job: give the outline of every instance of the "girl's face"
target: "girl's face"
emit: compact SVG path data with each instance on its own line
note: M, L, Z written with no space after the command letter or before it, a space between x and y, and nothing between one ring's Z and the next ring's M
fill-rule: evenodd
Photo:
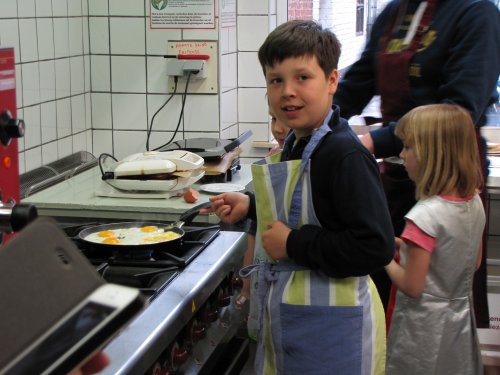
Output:
M279 146L279 148L283 148L284 142L289 131L289 129L284 123L279 120L270 112L271 120L271 131Z
M415 150L413 146L410 146L403 141L403 148L400 154L401 159L403 159L405 168L409 176L412 181L417 182L418 177L419 173L419 167L417 158Z
M317 61L316 57L304 56L290 57L271 66L266 66L266 74L267 92L271 111L275 114L277 120L293 130L298 138L310 135L314 129L319 128L322 124L331 107L333 95L336 91L338 80L338 74L335 68L327 78Z

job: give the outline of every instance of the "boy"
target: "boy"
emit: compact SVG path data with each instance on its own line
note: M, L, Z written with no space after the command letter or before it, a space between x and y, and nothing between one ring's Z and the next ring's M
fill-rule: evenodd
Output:
M291 21L277 27L267 38L259 51L259 59L265 75L270 108L277 118L294 131L287 138L282 152L269 157L252 166L255 194L227 193L212 197L212 209L224 222L234 223L246 217L257 218L257 228L254 265L242 270L242 275L258 271L259 319L258 343L255 367L257 374L385 374L385 335L384 312L375 286L367 275L389 263L394 254L394 235L375 159L360 143L332 102L338 80L337 66L340 53L340 44L334 34L312 21Z

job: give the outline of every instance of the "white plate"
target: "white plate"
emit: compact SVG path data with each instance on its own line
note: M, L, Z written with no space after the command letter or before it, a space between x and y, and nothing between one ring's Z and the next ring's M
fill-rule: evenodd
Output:
M200 190L211 193L215 193L217 194L227 192L237 192L245 190L245 187L241 185L234 184L228 183L214 183L210 184L205 184L200 186Z

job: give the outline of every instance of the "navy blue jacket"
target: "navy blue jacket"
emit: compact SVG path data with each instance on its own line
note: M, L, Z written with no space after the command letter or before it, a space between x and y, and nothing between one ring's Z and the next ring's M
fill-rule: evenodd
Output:
M411 94L416 105L443 103L455 103L469 110L477 127L485 124L484 112L492 101L492 97L500 72L500 12L489 0L440 0L437 5L429 32L435 38L413 57L412 64L420 65L420 76L410 78ZM376 56L380 40L384 34L398 6L403 0L395 0L388 4L375 21L369 40L359 60L351 66L340 83L333 103L340 105L342 117L349 118L354 115L359 115L374 95L378 95L376 84ZM371 132L377 157L385 157L398 155L403 145L393 134L395 123L391 123L388 127ZM407 12L411 15L420 1L408 0Z

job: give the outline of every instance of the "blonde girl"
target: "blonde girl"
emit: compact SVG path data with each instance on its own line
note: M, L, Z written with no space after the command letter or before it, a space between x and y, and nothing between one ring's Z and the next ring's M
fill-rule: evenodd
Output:
M417 203L405 217L406 225L400 239L396 239L400 246L401 266L394 261L386 266L386 270L398 290L388 338L387 359L387 375L408 374L459 374L470 375L483 373L472 304L472 283L475 270L479 267L481 259L481 240L485 222L485 213L478 193L482 183L474 126L468 111L449 103L416 107L399 120L395 133L403 142L404 148L400 155L410 178L415 182Z

